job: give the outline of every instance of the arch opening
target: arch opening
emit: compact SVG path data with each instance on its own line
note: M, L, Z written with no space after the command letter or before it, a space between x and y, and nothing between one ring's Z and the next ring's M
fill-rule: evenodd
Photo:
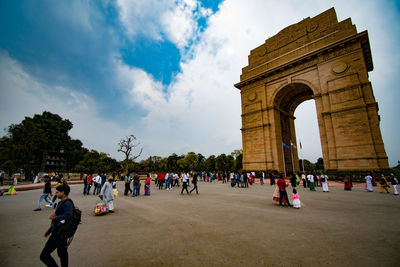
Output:
M282 158L285 175L300 171L298 156L297 142L295 126L295 119L294 113L297 107L302 103L313 98L314 93L309 86L301 83L293 83L287 85L280 90L275 97L274 101L274 105L279 114L280 128L280 134L282 142Z
M317 162L318 158L323 158L322 154L322 150L320 134L316 109L316 104L314 99L310 99L301 103L296 109L294 113L296 119L295 122L295 127L297 142L297 148L299 159L306 159L312 162ZM300 167L300 171L305 170L299 161ZM299 146L301 141L301 147Z

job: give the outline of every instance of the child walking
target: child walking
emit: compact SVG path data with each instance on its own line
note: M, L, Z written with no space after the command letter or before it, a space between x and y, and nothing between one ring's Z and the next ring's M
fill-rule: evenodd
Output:
M295 189L293 189L292 197L293 199L293 207L299 209L301 207L301 203L299 199L299 195L297 194L297 190Z

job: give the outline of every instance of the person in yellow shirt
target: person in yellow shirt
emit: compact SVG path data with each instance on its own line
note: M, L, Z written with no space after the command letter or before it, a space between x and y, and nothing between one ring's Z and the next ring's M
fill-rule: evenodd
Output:
M380 186L380 193L382 193L386 190L387 193L390 193L390 189L389 191L390 186L387 181L387 180L384 175L384 174L381 175Z

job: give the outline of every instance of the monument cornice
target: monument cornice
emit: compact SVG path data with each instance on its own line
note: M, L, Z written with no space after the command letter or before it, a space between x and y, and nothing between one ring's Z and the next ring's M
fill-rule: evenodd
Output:
M236 88L240 89L245 86L285 70L293 68L293 66L303 64L316 58L320 55L330 53L334 50L338 49L342 49L344 45L351 43L360 42L366 64L367 71L373 71L373 66L372 57L370 47L368 33L367 31L363 31L363 32L344 38L340 40L322 48L317 49L302 56L289 61L267 70L262 73L249 78L242 81L234 85ZM331 59L323 59L322 62L330 60ZM276 59L270 60L272 61Z

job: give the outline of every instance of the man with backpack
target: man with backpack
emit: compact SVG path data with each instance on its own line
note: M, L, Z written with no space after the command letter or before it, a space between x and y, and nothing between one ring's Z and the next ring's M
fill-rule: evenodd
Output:
M70 186L62 184L56 188L56 196L61 200L57 206L55 213L51 214L49 218L51 221L51 225L49 229L45 232L44 237L50 236L44 247L40 256L40 260L48 266L57 266L57 265L51 254L57 248L57 253L60 258L61 266L68 266L68 253L67 249L68 245L68 238L72 237L80 220L80 215L77 223L75 222L76 225L71 225L71 219L75 216L74 212L75 208L73 202L68 197L70 190Z

